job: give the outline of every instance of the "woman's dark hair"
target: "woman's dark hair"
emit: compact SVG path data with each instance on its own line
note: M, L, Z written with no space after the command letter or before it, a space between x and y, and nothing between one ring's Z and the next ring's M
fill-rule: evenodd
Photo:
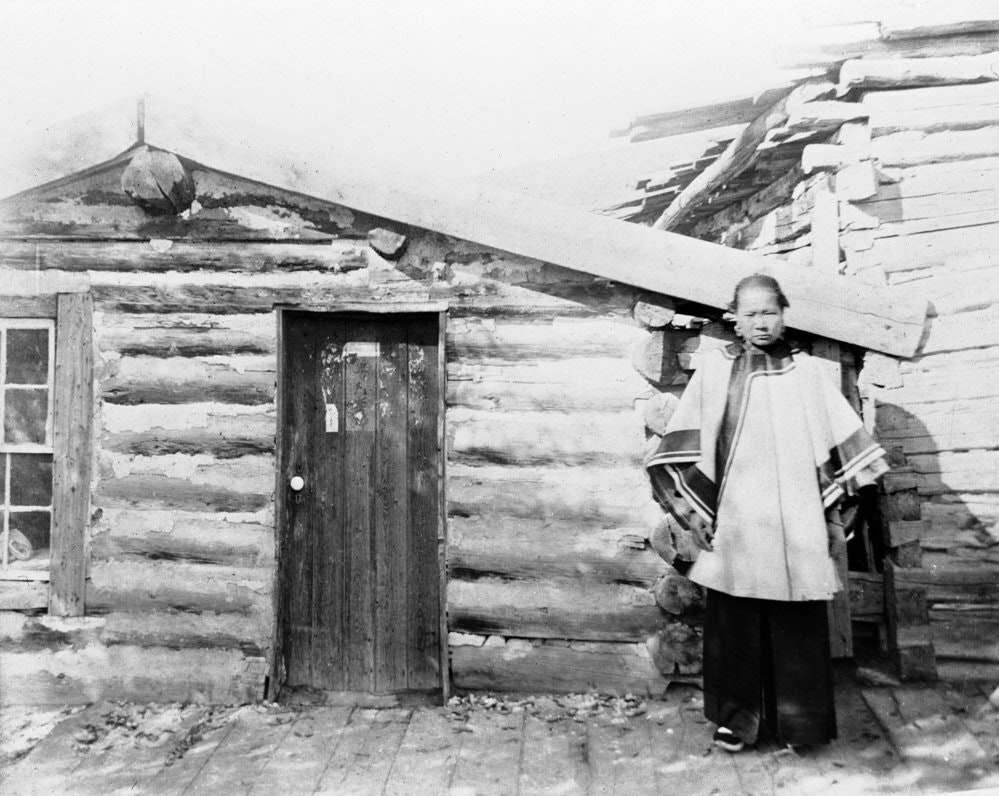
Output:
M756 273L741 279L736 285L733 298L727 309L731 314L737 311L739 296L743 290L753 288L764 289L773 292L781 309L789 308L789 302L776 279L764 274Z

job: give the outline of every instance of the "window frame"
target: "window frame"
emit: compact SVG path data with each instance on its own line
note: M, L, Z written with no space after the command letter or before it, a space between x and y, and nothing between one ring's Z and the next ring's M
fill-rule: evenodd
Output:
M6 541L9 537L12 509L9 503L10 491L11 463L8 454L44 454L53 455L55 387L56 321L51 318L5 318L0 319L0 419L4 418L8 390L31 389L46 389L47 396L44 443L11 443L3 439L4 432L0 427L0 454L4 454L2 475L5 500L0 538ZM10 329L45 329L48 333L48 360L47 377L43 384L8 384L6 377L9 345L9 334ZM49 581L51 565L51 541L49 562L44 570L23 569L8 559L8 543L0 551L0 581ZM29 509L49 511L51 540L54 493L48 506L18 506L22 510Z
M31 610L45 607L52 616L82 616L85 611L86 578L89 567L88 533L93 470L94 360L93 297L87 292L14 297L0 309L0 316L7 320L22 319L34 321L54 318L55 338L54 374L51 399L53 475L49 581L0 580L0 610Z

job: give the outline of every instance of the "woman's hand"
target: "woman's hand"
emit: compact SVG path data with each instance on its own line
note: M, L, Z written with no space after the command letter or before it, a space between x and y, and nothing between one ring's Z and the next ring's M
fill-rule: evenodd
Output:
M713 549L713 530L710 524L696 514L688 518L691 532L698 547L703 550L711 552Z

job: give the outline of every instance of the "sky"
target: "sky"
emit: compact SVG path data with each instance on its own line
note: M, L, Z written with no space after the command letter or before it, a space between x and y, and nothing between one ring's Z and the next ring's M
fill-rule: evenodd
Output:
M145 92L275 128L301 127L353 150L368 151L382 159L454 175L465 175L622 144L608 135L639 113L700 104L752 93L778 81L779 51L801 28L800 0L492 0L439 0L271 1L0 0L0 141L27 134L65 118Z

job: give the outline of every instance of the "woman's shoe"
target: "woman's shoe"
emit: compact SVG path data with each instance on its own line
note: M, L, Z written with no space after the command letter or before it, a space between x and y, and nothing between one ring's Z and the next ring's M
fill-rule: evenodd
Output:
M742 751L746 744L727 728L723 727L718 727L713 736L713 741L714 745L726 751L734 753Z

